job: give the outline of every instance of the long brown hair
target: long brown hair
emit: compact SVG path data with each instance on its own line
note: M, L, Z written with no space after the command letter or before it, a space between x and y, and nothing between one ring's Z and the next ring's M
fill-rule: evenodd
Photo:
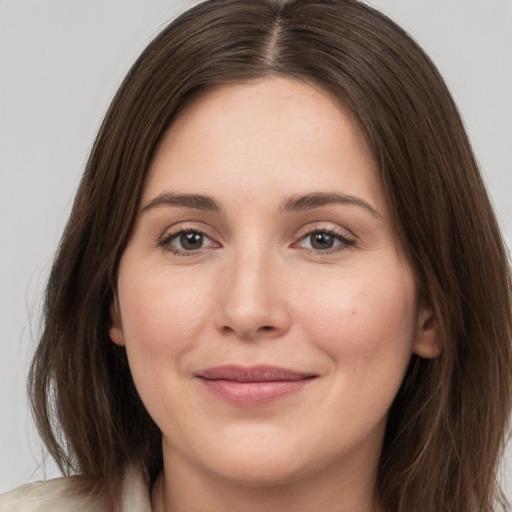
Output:
M156 37L133 66L114 99L102 125L93 148L48 282L44 313L44 331L31 367L30 386L34 414L44 443L65 474L77 473L107 486L116 480L130 461L142 464L151 482L162 468L161 435L142 405L132 381L124 349L112 343L108 335L119 261L130 235L148 165L160 137L186 102L210 85L235 82L283 73L314 82L335 94L358 120L380 169L398 240L413 265L422 299L433 305L444 349L438 358L428 361L413 355L406 377L392 407L379 466L378 491L384 509L398 512L491 511L504 504L495 479L512 406L511 288L507 256L493 212L457 108L435 66L413 40L386 16L355 0L208 0L187 11Z

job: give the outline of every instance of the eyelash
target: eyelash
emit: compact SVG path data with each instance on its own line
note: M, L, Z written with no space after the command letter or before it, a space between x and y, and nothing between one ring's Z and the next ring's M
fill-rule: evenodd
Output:
M303 241L316 234L324 234L333 237L339 244L327 249L318 249L302 247L302 249L310 253L314 253L316 255L325 256L345 250L352 246L356 243L354 239L349 238L344 234L334 229L318 227L313 227L302 234L298 241L293 243L291 246L296 247Z
M171 245L172 241L187 233L199 235L216 243L220 247L222 246L214 241L212 236L211 236L203 230L195 228L191 226L183 226L173 232L164 234L157 242L159 247L169 251L175 255L187 257L194 256L200 253L204 249L192 250L188 251L175 248Z
M304 251L318 255L323 256L345 250L357 243L352 239L334 229L323 228L319 227L315 227L303 233L298 240L291 245L292 248L301 248L299 244L315 234L323 234L333 237L339 244L324 250L305 247L301 247ZM223 247L217 242L207 233L203 230L192 227L184 226L175 231L166 234L157 240L158 246L173 253L174 255L182 257L188 257L195 256L201 253L205 248L194 250L186 251L188 250L174 248L171 244L176 239L185 234L197 234L217 245L215 248Z

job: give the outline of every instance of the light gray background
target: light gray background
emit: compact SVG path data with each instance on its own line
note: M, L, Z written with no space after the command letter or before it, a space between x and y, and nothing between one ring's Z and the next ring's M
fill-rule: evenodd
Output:
M101 119L118 85L134 59L166 22L195 1L189 0L0 0L0 412L0 492L27 481L43 478L42 450L31 424L25 392L25 381L29 358L38 331L41 295L54 251L69 211L73 194ZM508 241L512 235L512 93L512 0L368 0L371 4L387 13L414 36L431 56L445 77L461 110ZM503 479L508 496L512 499L512 446L504 460L510 468ZM46 476L57 475L54 465L48 463Z

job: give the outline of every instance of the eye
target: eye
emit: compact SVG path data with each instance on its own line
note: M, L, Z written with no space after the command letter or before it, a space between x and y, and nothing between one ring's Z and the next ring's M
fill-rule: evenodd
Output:
M322 229L324 230L315 230L308 233L299 240L294 246L312 250L316 252L329 252L343 249L354 244L354 241L339 233L329 230Z
M187 229L168 234L159 243L159 245L177 254L187 255L187 253L192 254L201 250L220 247L220 245L215 242L204 233L200 231L196 230Z

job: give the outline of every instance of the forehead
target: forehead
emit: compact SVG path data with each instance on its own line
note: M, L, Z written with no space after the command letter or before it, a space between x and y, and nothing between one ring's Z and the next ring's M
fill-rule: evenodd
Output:
M151 163L144 192L144 201L165 190L169 191L207 193L214 191L231 195L250 190L256 196L267 193L271 190L300 194L316 191L331 191L335 189L348 194L363 194L380 209L385 209L385 202L377 166L358 124L338 99L321 87L290 77L273 77L255 81L216 86L208 89L188 104L177 116L163 137Z

